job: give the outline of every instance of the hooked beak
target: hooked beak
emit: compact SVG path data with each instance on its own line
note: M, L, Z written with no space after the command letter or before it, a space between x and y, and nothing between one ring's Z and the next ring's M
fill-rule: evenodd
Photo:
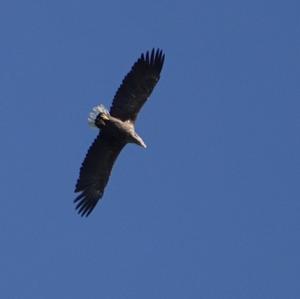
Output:
M137 144L146 149L147 147L145 143L144 142L141 137L136 134L136 144Z
M140 145L141 146L146 149L147 147L147 146L142 139Z

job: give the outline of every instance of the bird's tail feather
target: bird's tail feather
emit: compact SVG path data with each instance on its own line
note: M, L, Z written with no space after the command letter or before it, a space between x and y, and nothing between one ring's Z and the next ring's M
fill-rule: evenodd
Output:
M91 127L97 127L95 123L96 120L99 114L105 114L109 115L109 111L105 108L105 106L101 104L102 105L95 106L91 112L90 113L88 118L88 122Z

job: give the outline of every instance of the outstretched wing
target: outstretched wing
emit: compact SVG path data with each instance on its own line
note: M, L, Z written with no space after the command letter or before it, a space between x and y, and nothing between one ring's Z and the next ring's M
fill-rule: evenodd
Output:
M162 50L157 49L155 52L154 48L151 53L147 52L140 57L133 66L130 72L125 77L114 98L110 111L111 115L124 121L129 120L133 122L135 121L139 111L151 93L156 84L159 80L165 57Z
M88 216L92 211L103 194L108 181L114 163L118 155L124 146L125 143L108 135L104 132L100 132L99 134L89 149L87 154L81 166L79 178L76 185L75 192L81 192L78 197L73 202L77 203L76 208L81 216Z

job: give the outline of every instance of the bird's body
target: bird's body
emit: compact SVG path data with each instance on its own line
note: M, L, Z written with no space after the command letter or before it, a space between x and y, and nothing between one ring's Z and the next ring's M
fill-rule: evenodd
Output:
M99 112L97 115L93 111L90 115L89 121L91 126L95 126L104 132L108 136L117 140L120 142L129 143L135 143L142 146L142 147L146 148L145 144L141 138L135 131L135 127L133 122L128 120L127 121L123 121L117 118L110 115L103 106L95 107L94 109Z
M141 56L124 79L114 98L110 112L107 111L103 105L98 106L94 108L89 117L89 124L99 129L100 132L94 142L89 149L85 159L80 170L80 175L76 185L75 192L81 192L74 202L77 203L76 208L81 216L88 216L92 211L103 194L109 179L113 165L120 152L127 143L134 143L145 148L147 147L141 137L135 132L135 121L139 111L151 93L159 79L161 70L164 62L164 56L161 50L156 51L153 49L150 54L147 52Z

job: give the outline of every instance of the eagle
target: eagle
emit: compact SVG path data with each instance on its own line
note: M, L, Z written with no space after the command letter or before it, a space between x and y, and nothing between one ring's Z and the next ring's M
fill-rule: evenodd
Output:
M165 55L161 49L153 49L142 54L134 64L129 72L123 80L113 99L111 107L109 112L103 105L94 107L88 118L89 125L99 129L99 133L90 147L82 164L80 170L79 177L76 184L75 193L79 193L74 202L79 215L87 217L93 210L98 202L102 197L110 176L114 164L119 154L126 144L134 143L146 149L146 145L141 137L135 132L135 122L140 110L152 92L160 78L160 74L164 63Z

